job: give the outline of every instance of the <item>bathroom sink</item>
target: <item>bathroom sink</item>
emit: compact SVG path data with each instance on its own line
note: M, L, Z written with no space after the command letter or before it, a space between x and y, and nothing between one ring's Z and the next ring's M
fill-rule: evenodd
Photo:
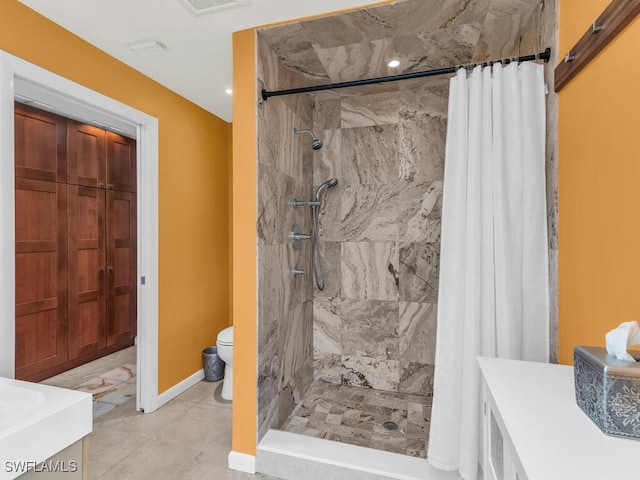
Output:
M0 386L0 432L10 428L12 426L18 424L24 419L28 417L39 409L44 402L45 396L42 392L17 386L7 385L3 383Z
M88 393L0 377L0 479L12 479L22 474L17 469L18 462L42 462L91 433L92 427L92 396Z

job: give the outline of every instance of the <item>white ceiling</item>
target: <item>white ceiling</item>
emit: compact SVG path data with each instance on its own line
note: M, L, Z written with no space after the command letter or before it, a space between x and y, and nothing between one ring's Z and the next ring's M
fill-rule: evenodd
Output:
M365 0L253 0L251 5L217 9L212 13L196 16L182 0L19 0L24 4L104 51L226 121L232 121L232 97L224 92L232 86L232 32L272 23L361 6L373 2ZM143 39L159 40L167 45L170 53L141 58L124 44Z

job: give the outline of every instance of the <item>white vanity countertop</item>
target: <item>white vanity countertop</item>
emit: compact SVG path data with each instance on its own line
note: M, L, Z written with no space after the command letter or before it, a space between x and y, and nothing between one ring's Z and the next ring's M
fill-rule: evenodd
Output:
M7 462L40 462L45 460L92 432L92 396L88 393L54 387L36 383L26 382L0 377L0 479L12 479L19 475Z
M640 441L606 436L577 405L575 401L573 367L556 365L481 357L477 360L497 408L496 415L502 419L507 431L503 432L506 440L510 439L520 463L530 480L623 480L640 478Z

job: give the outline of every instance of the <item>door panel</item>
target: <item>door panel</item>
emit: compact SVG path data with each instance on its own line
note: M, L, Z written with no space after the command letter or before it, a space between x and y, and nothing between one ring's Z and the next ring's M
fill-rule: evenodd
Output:
M67 287L66 268L67 263L66 222L66 185L51 182L20 178L16 178L16 258L16 378L38 381L37 372L61 364L67 360Z
M107 344L112 345L131 342L136 332L136 314L137 310L136 295L136 215L136 194L128 192L107 191L107 274L108 278L107 311Z
M69 223L69 260L68 264L69 300L69 358L74 359L79 357L98 353L99 350L106 347L106 278L105 201L105 191L97 188L83 187L69 185L68 219Z
M107 185L109 189L132 192L136 191L136 141L108 131L106 132L107 144Z
M105 188L106 176L105 172L106 164L106 140L105 131L90 125L79 123L68 119L67 136L68 153L67 170L67 183L91 187Z
M15 102L14 106L15 144L15 173L16 177L56 182L66 182L66 161L67 157L66 144L66 119L62 117Z
M16 379L28 379L35 370L61 364L64 360L58 361L60 346L50 339L58 337L57 323L58 317L56 309L52 308L31 314L23 315L16 319Z
M16 103L15 110L16 184L16 377L27 380L38 381L131 345L136 333L137 294L136 287L136 145L134 140Z

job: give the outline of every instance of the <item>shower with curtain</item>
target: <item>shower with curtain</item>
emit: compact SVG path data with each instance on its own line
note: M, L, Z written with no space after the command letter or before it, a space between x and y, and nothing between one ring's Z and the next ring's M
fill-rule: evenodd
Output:
M499 1L468 1L463 12L450 8L435 9L431 2L409 0L258 31L259 87L266 91L258 107L258 438L274 429L422 458L430 448L431 416L438 408L438 373L436 339L448 331L440 328L442 314L442 259L452 255L441 246L442 235L447 235L447 218L443 218L443 193L446 200L449 180L445 175L445 151L449 163L451 141L447 139L451 75L419 77L415 73L483 61L542 52L548 45L540 45L523 33L552 19L554 12L538 8L540 1L522 2L518 14L500 11ZM283 95L279 91L403 74L409 79ZM298 249L291 246L291 226L298 226ZM502 15L517 23L504 28L494 19ZM400 60L399 70L386 65L391 58ZM446 469L464 463L456 459ZM445 201L445 213L454 200ZM541 175L544 182L544 149Z

